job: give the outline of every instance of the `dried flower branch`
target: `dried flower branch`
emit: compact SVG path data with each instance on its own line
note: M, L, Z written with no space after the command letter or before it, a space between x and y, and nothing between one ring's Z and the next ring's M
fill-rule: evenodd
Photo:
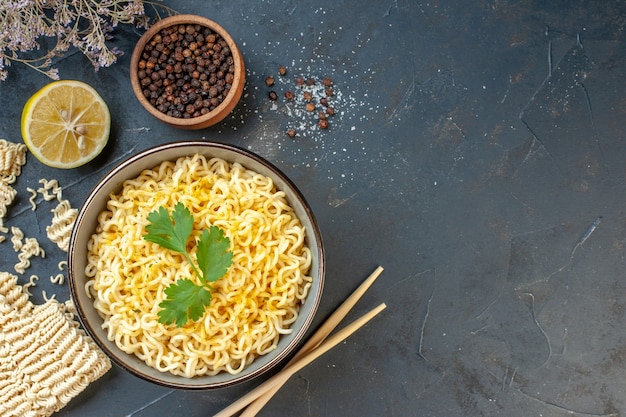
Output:
M173 10L159 3L140 0L0 0L0 81L5 80L12 62L22 63L54 79L59 79L58 70L53 67L53 58L62 56L73 46L86 55L96 70L102 67L109 67L123 52L116 48L109 48L107 41L111 40L114 29L120 24L130 24L148 29L151 20L146 14L144 5L150 5L160 19L159 9L164 10L168 15L175 14ZM51 38L53 46L40 54L42 38Z

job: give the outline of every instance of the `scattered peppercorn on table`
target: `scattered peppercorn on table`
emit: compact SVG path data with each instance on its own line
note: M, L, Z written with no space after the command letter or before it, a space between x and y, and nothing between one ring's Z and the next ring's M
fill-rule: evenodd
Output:
M53 80L23 63L0 61L2 114L0 152L0 276L6 277L0 301L7 308L0 326L0 374L19 368L24 376L40 363L26 363L30 357L61 371L43 350L72 352L73 364L92 356L94 367L72 373L77 388L68 392L49 374L37 376L37 394L0 379L2 404L22 404L25 397L39 402L40 415L162 417L183 414L190 417L214 415L271 377L272 373L221 389L185 391L152 384L111 363L76 327L67 284L67 236L76 213L93 187L117 164L152 146L182 140L204 140L239 146L264 157L285 173L304 194L319 222L326 253L326 280L311 335L378 264L386 269L345 320L347 324L384 301L388 308L365 326L290 378L257 415L262 416L357 416L592 415L615 416L626 414L623 319L626 294L624 290L626 102L621 93L626 62L626 43L619 17L626 15L626 6L616 1L557 6L535 2L364 2L345 0L310 3L273 1L210 3L194 0L185 2L163 1L164 10L144 4L146 14L168 16L167 8L208 18L222 26L236 43L244 64L241 96L218 123L190 130L161 122L142 106L131 85L131 55L146 29L118 21L108 42L118 60L95 71L96 48L85 54L73 48L51 61L61 80L75 80L92 87L107 105L110 118L108 140L97 156L79 166L65 169L48 166L23 147L20 120L27 99ZM180 119L198 117L217 108L235 81L233 52L215 33L187 23L159 34L137 60L139 90L157 111ZM55 308L73 342L71 350L42 334L35 356L19 356L16 334L35 335L18 325L17 301L38 311ZM54 129L78 131L69 123Z

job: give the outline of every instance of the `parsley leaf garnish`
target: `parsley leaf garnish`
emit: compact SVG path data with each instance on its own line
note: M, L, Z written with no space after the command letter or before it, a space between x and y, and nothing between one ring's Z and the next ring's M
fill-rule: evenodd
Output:
M203 230L202 236L198 241L197 246L198 250L197 255L197 261L205 281L212 282L217 280L225 274L232 263L232 252L229 251L230 242L228 238L224 236L223 230L216 226L212 226L207 230Z
M175 206L171 216L167 209L162 207L150 213L146 219L150 222L146 227L147 232L144 236L144 240L158 244L167 249L183 254L192 267L201 285L195 284L191 279L180 279L168 286L165 290L166 299L158 305L163 309L158 312L159 322L166 324L176 323L177 327L182 327L189 320L195 321L203 315L206 306L210 305L211 297L211 287L209 283L217 280L225 274L232 264L232 253L229 249L231 241L224 234L223 230L216 226L203 230L201 236L196 242L197 251L196 255L197 267L187 249L187 241L193 229L193 216L183 204L179 202Z
M147 218L150 223L145 229L149 232L143 239L160 245L168 249L181 253L186 253L186 242L193 228L193 217L187 208L181 203L177 203L172 214L172 219L170 219L169 213L165 207L161 207L156 211L150 212Z

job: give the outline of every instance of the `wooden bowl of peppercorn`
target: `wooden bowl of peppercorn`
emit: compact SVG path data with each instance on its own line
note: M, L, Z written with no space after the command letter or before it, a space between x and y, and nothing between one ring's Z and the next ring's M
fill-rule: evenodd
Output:
M245 67L240 51L230 35L217 23L207 18L196 15L175 15L161 20L151 26L139 40L131 56L130 77L133 90L139 101L150 114L171 126L186 129L202 129L213 125L223 120L236 106L242 95L245 79Z

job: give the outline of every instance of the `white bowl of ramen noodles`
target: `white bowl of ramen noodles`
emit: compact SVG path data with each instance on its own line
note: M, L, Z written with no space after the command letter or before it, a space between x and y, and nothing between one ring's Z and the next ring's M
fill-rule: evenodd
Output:
M315 315L322 293L324 277L324 252L319 228L310 207L299 190L279 169L264 159L246 150L225 144L198 141L169 143L143 151L118 165L93 188L80 211L70 239L68 277L71 296L85 330L114 362L137 376L164 386L187 389L204 389L224 387L256 377L277 365L290 354L303 338ZM229 239L233 261L225 276L212 283L212 298L202 317L181 327L161 323L158 319L159 304L165 298L164 289L179 278L193 278L193 269L182 255L145 240L148 213L164 206L171 212L177 202L183 202L194 218L193 237L198 230L217 224ZM195 246L191 237L188 246Z

